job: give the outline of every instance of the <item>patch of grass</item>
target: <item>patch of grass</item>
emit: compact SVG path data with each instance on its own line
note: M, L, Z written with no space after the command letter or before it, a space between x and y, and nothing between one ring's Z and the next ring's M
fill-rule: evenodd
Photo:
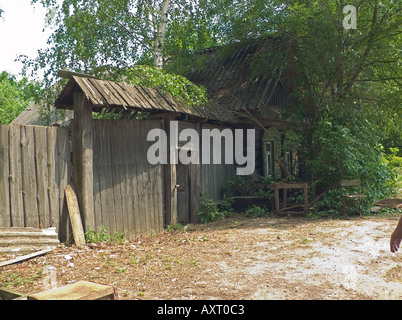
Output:
M390 269L385 273L385 278L389 281L395 281L402 282L402 267L399 265L397 265L397 266Z
M267 215L267 210L266 208L255 205L252 205L251 207L247 209L245 213L246 217L251 217L255 218L259 217L263 217Z
M166 227L166 231L171 232L186 229L184 229L183 225L179 224L181 223L177 223L175 224L169 225Z
M193 257L191 258L190 258L188 262L190 265L195 267L199 265L198 264L197 260Z
M124 273L127 269L128 268L124 268L116 267L115 269L115 273L120 274L120 273Z
M303 244L307 244L314 241L313 239L312 239L305 238L301 240L300 243Z
M0 283L3 283L4 286L9 287L16 287L28 284L30 285L35 283L38 279L42 278L42 276L43 270L41 269L40 271L36 273L31 276L24 277L18 273L4 273L0 275Z
M118 231L114 231L111 236L109 232L103 225L98 232L94 231L95 230L89 229L85 234L86 242L89 243L106 243L104 242L111 243L124 243L126 240L127 231L122 232L124 233L119 233Z

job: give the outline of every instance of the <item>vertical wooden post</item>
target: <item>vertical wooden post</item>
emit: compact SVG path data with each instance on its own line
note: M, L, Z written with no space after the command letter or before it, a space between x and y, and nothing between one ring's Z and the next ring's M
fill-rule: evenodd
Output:
M164 128L168 135L168 141L169 145L167 159L168 157L168 164L164 165L164 186L165 194L164 192L165 202L165 224L168 225L177 224L177 204L176 171L176 165L170 162L171 160L170 154L175 151L176 146L171 144L170 134L176 134L175 132L171 132L170 127L170 121L175 118L169 117L164 117Z
M85 96L82 92L77 92L73 94L74 108L73 146L73 184L77 195L79 207L83 223L84 230L87 231L91 228L95 230L94 204L93 199L93 161L92 138L92 108Z
M304 213L307 214L308 212L309 206L308 202L309 204L308 193L308 183L305 183L304 186Z
M11 227L10 197L10 185L9 156L9 126L0 125L0 227Z
M288 190L285 186L283 189L283 208L286 208L287 206L287 190Z
M275 213L278 214L280 210L279 195L279 188L278 184L274 184L274 188L275 204Z

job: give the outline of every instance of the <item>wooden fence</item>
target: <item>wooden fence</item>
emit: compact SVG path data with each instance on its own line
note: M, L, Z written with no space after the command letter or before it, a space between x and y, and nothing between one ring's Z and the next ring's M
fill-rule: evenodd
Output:
M58 226L63 213L64 201L64 188L71 180L71 142L68 128L28 126L21 126L17 125L7 126L1 125L0 130L0 227L43 227Z
M164 218L163 169L163 165L151 165L147 160L147 150L152 143L147 141L147 133L154 128L161 128L162 122L154 120L148 121L118 120L114 121L106 120L94 120L92 129L93 135L94 200L95 226L103 226L111 231L126 232L129 237L135 237L148 234L153 231L158 232L164 228Z
M187 171L172 169L171 165L151 165L147 159L147 150L154 142L147 142L147 134L151 129L164 127L164 120L135 121L131 120L92 120L92 147L94 228L98 231L104 226L111 234L116 231L120 233L127 232L127 236L131 238L161 231L169 220L167 216L172 212L168 210L172 201L187 203L184 222L196 222L200 191L217 201L222 197L222 187L225 181L234 175L234 165L194 165ZM64 191L65 187L73 181L73 165L72 130L69 128L10 125L12 126L0 126L0 227L57 227L61 241L68 241L72 239ZM182 192L178 198L172 197L180 174L186 176L189 171L186 195ZM180 129L193 126L199 133L202 128L220 127L180 122Z

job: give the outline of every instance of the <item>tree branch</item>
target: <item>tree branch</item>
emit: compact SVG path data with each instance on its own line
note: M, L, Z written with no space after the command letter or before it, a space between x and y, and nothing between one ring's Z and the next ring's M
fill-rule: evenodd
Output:
M353 75L350 80L346 85L344 90L342 91L345 93L351 90L354 84L358 77L364 69L364 65L363 63L364 61L368 56L372 48L372 45L374 41L375 35L375 27L377 19L378 7L377 5L374 9L372 21L371 28L367 42L367 46L365 51L361 59L361 63L354 74Z
M145 43L133 32L126 27L119 21L115 18L106 13L99 5L99 10L107 17L112 20L116 23L125 31L129 34L137 41L147 49L152 52L152 49Z
M390 78L373 79L360 79L355 81L360 82L376 82L391 81L391 80L393 81L402 80L402 77L388 77Z

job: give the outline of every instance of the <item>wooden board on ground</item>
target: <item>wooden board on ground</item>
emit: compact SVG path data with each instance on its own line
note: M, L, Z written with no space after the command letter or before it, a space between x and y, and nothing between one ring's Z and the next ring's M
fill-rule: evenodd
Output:
M0 267L6 266L12 264L20 262L36 257L43 255L53 250L52 248L48 248L37 252L22 256L16 258L11 260L5 261L0 263Z
M75 244L78 246L81 246L86 244L85 240L85 236L79 209L78 202L76 195L71 185L67 185L65 189L66 199L71 223L72 227Z
M116 300L117 296L115 288L112 286L106 285L85 281L78 281L78 282L65 286L34 294L28 296L28 300Z

